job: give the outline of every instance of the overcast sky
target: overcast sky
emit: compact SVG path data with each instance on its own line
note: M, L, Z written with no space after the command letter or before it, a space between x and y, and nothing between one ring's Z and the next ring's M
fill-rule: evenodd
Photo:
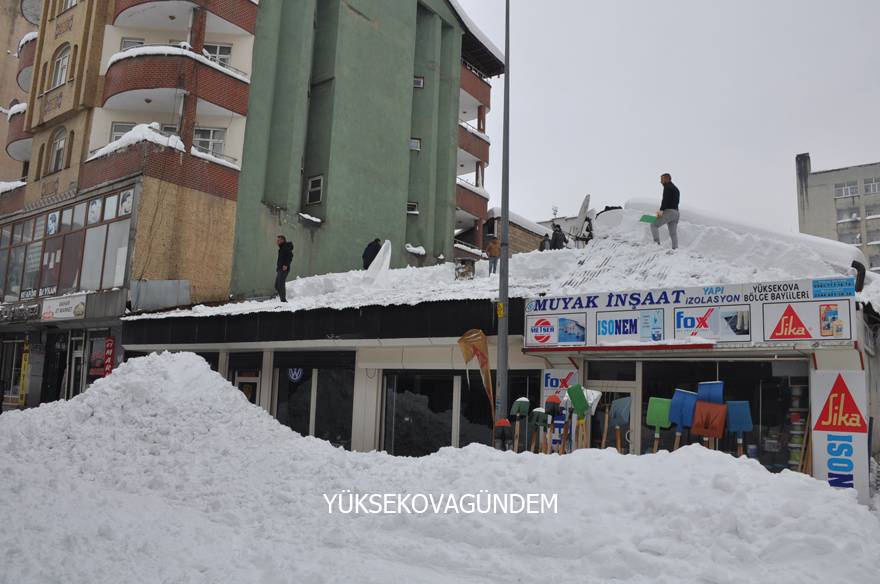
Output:
M511 0L511 209L538 221L549 217L555 204L561 215L575 215L585 194L591 194L594 208L636 197L660 198L659 174L668 170L682 193L682 217L690 205L792 232L798 230L794 162L796 153L811 152L813 171L880 161L880 0ZM493 139L487 186L493 196L491 205L500 205L504 81L495 78L487 131ZM459 0L470 16L499 47L504 48L504 0Z

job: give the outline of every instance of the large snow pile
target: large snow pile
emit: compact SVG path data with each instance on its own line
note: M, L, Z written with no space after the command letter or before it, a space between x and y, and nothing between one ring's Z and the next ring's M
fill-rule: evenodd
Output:
M840 243L807 236L780 234L723 221L705 213L684 212L679 228L680 248L670 252L666 227L662 228L663 247L654 244L647 224L639 221L643 211L635 207L601 214L595 222L596 239L585 248L515 254L510 261L510 297L526 298L544 294L571 294L636 289L775 281L840 275L845 274L854 257L866 262L857 248ZM287 304L276 300L244 302L137 316L131 318L161 318L171 316L210 316L220 314L240 314L261 311L292 311L322 308L355 308L373 305L385 306L447 300L498 298L498 280L488 277L488 262L478 262L475 280L455 280L454 265L447 264L423 268L391 269L378 287L362 270L302 278L287 282ZM869 273L863 298L880 306L880 276ZM267 263L267 278L271 281L275 263ZM696 220L690 223L688 213Z
M755 462L692 446L671 454L622 456L613 451L582 450L566 456L503 453L481 446L445 450L421 459L397 458L378 453L348 453L318 440L297 435L254 406L194 354L163 354L132 360L73 400L0 415L0 488L7 498L0 537L0 581L20 583L397 582L523 582L549 577L581 581L662 582L874 582L880 562L880 521L848 491L834 490L814 479L786 471L774 476ZM542 494L557 497L556 514L438 514L380 515L329 513L325 499L349 489L354 493L451 494Z

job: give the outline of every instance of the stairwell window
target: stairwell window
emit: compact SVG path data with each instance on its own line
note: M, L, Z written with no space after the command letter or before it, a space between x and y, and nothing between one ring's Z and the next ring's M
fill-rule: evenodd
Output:
M59 171L64 167L65 159L65 152L67 141L67 133L64 127L57 129L52 136L49 152L47 174L50 174Z
M203 46L203 54L211 60L225 66L229 66L231 59L232 45L216 43L205 43Z
M52 83L50 89L56 88L62 85L67 81L67 77L70 60L71 49L69 45L65 45L59 49L53 61L52 76Z
M226 130L221 128L196 128L194 135L194 145L201 151L215 155L222 156L224 152Z
M411 151L421 151L421 140L418 138L411 138L409 147Z
M306 205L312 205L322 203L323 187L323 182L324 178L322 174L318 176L311 177L307 180L306 189Z

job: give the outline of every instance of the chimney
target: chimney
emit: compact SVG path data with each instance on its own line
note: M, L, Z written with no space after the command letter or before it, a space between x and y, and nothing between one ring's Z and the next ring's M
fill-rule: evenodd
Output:
M797 192L799 209L806 209L808 206L808 182L811 171L811 161L809 152L796 155Z

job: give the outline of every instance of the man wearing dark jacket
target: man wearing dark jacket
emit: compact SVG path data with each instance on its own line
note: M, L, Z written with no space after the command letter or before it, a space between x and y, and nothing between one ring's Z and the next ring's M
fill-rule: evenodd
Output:
M679 219L679 205L680 193L678 188L672 183L670 174L665 173L661 176L660 181L663 186L663 194L660 209L657 213L657 220L651 224L651 230L654 241L660 245L659 228L667 224L672 245L672 249L677 249L678 245L677 234L677 226Z
M275 289L281 301L286 303L286 283L293 257L293 243L287 241L284 235L278 235L276 239L278 247L278 253L276 267L276 274Z
M553 224L553 233L551 237L550 246L550 250L556 250L563 249L568 242L568 241L560 226L557 224Z
M381 243L380 239L376 238L367 245L362 255L363 263L363 269L367 270L378 254L381 248Z

